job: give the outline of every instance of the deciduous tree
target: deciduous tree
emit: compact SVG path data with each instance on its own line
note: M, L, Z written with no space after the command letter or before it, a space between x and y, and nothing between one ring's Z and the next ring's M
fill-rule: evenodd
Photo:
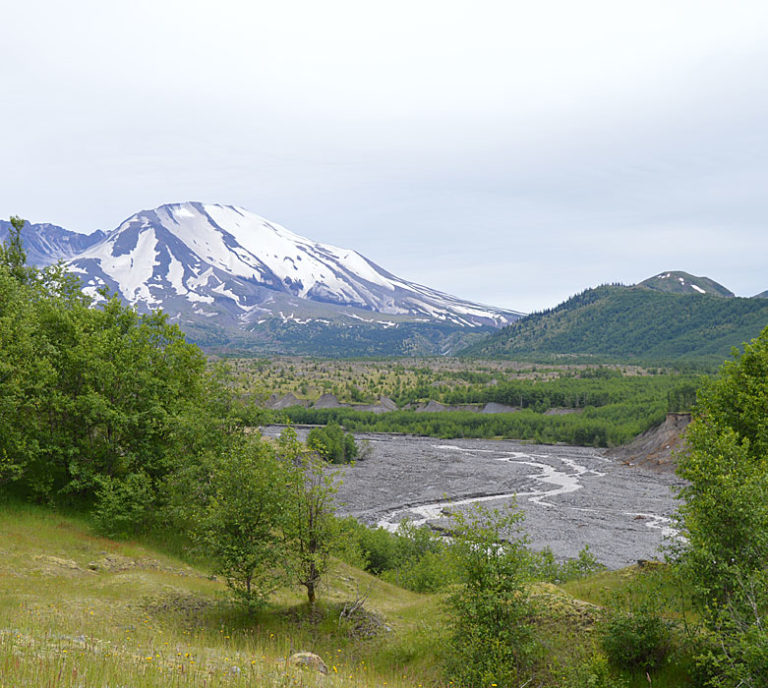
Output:
M334 489L333 476L324 472L324 463L314 451L303 446L298 440L294 429L288 428L282 433L279 444L279 452L291 470L289 503L287 507L289 516L285 528L285 539L290 555L288 560L295 580L306 589L309 605L314 606L320 582L327 569L330 554L337 530L333 500Z
M457 557L462 583L450 599L452 633L449 666L450 675L457 685L472 688L491 685L516 686L525 682L537 650L537 644L533 626L533 606L528 592L529 572L529 556L520 526L523 516L520 512L503 513L484 509L480 504L466 513L456 512L452 532L455 541L452 550Z
M208 491L201 509L196 533L216 563L215 570L222 575L235 595L248 606L258 605L264 602L270 593L287 581L288 569L285 565L287 552L284 534L289 517L290 493L290 473L285 463L276 456L274 451L265 441L249 439L240 442L210 462Z
M712 686L768 686L768 630L764 625L763 614L768 605L768 420L768 332L767 328L722 368L718 377L703 387L699 394L696 416L687 433L688 452L681 459L678 473L689 482L681 492L684 503L680 510L687 542L681 553L681 567L686 575L701 617L716 641L701 656L709 669Z

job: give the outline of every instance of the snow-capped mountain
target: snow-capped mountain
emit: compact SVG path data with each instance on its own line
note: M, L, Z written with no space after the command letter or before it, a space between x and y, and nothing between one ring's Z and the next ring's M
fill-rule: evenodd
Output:
M102 231L98 230L89 235L80 234L49 223L25 224L21 233L22 240L29 263L41 267L47 266L62 260L68 260L104 238L106 234ZM0 220L0 241L6 240L10 226L10 222Z
M86 291L97 297L97 289L104 285L141 310L160 307L182 322L191 317L250 330L267 319L276 318L297 323L345 319L394 326L403 321L441 322L462 327L503 326L517 319L520 313L471 303L394 276L354 251L311 241L242 208L227 205L187 202L141 211L66 261L73 271L80 274Z

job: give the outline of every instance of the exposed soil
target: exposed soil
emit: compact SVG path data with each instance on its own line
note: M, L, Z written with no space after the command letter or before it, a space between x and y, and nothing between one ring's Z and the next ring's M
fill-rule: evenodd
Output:
M637 465L659 470L674 471L677 464L677 456L684 448L684 433L691 420L691 413L669 413L662 424L650 429L638 436L630 443L607 451L606 455L614 459L622 461L630 465Z

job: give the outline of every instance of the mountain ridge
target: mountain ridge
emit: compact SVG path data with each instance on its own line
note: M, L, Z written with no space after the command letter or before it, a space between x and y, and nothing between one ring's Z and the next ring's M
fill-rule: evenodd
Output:
M83 236L48 224L25 228L23 241L32 248L29 261L40 265L62 260L81 279L83 291L99 302L103 286L143 312L160 307L195 341L222 348L235 339L241 347L264 351L320 354L332 348L334 355L343 355L334 339L348 340L354 355L399 355L410 352L445 355L470 342L476 334L508 324L523 315L516 311L477 304L395 276L356 251L312 241L247 210L231 205L185 202L164 205L135 213L110 231ZM382 341L390 342L383 350Z
M98 242L67 262L73 270L84 276L85 291L95 296L98 286L104 284L141 309L161 305L166 298L176 295L195 305L198 315L211 316L206 306L226 304L224 310L238 315L241 322L252 322L261 313L272 311L269 298L258 287L319 303L348 306L385 315L412 317L451 322L459 326L504 325L520 316L518 312L473 303L394 276L355 251L309 240L244 209L235 206L188 202L177 204L167 204L134 214Z
M71 231L51 223L25 223L20 235L30 264L40 267L44 267L60 261L69 259L101 240L107 234L101 230L97 230L88 235ZM11 222L0 220L0 242L7 238Z

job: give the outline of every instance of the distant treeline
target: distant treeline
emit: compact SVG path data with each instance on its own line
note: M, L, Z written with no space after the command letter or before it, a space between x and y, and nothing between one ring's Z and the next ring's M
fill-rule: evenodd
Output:
M629 402L639 402L655 403L666 399L671 391L682 386L695 390L693 379L667 375L653 376L624 376L618 371L606 368L596 368L589 371L582 371L579 377L561 377L547 381L511 380L488 386L467 386L454 389L444 395L445 403L452 404L493 402L521 408L530 408L536 411L545 411L551 408L584 408L590 406L598 407Z
M546 415L527 409L515 413L493 414L482 414L469 411L454 411L434 413L417 413L413 411L398 411L381 414L357 411L348 408L326 409L289 408L284 411L286 418L295 423L325 424L334 421L355 432L399 432L408 434L446 438L489 438L500 437L531 440L542 443L563 443L586 446L614 446L624 443L653 425L663 421L665 414L663 406L649 410L625 405L611 405L598 408L591 407L578 414Z
M499 437L530 440L543 443L566 443L575 445L608 447L626 443L638 434L663 421L666 413L690 410L695 400L697 381L693 378L666 376L622 377L618 374L587 379L563 378L546 382L523 381L504 383L482 389L469 388L466 394L459 390L452 393L451 403L471 403L494 402L518 406L521 410L509 413L486 414L470 411L446 411L433 413L404 410L378 414L346 407L329 409L293 407L281 412L290 422L306 424L338 423L348 430L358 432L393 432L445 438L488 438ZM574 413L546 414L542 412L554 407L579 409Z

